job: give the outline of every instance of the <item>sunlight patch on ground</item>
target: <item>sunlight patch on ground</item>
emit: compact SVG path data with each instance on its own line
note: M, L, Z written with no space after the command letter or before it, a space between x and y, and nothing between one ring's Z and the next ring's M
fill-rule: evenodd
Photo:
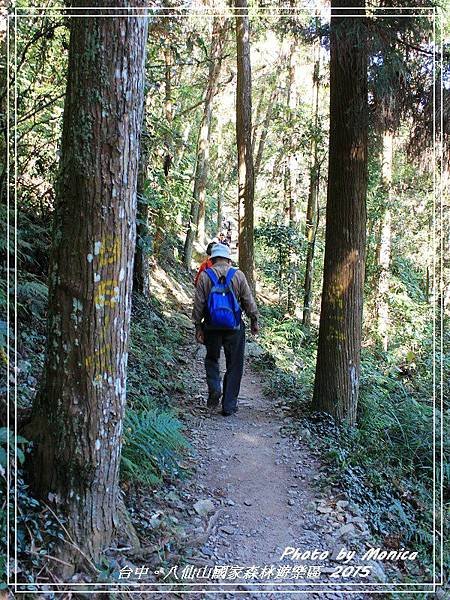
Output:
M247 434L243 432L240 432L237 436L238 438L255 445L257 445L259 440L253 435Z
M188 285L176 281L172 275L157 265L153 265L152 268L150 278L150 288L153 295L164 304L175 301L182 308L190 308L192 305L192 291Z

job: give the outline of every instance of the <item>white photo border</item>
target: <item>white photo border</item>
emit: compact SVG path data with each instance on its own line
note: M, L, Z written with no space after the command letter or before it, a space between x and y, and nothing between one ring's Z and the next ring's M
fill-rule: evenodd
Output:
M10 439L7 435L7 562L7 585L13 588L15 593L41 593L50 587L53 593L63 593L80 591L79 586L84 586L83 593L109 593L123 590L129 593L153 593L164 594L178 592L185 594L200 593L295 593L334 592L379 594L384 593L435 593L438 586L444 585L443 558L443 413L443 329L444 307L441 301L438 329L437 296L436 292L433 296L433 535L433 581L414 583L313 583L306 582L298 584L277 582L252 584L246 580L245 587L252 586L250 590L231 589L227 586L245 585L238 583L165 583L160 582L40 583L17 582L17 569L14 568L14 581L11 581L11 551L9 535L11 520L10 508L11 478L11 454ZM13 265L14 313L13 328L14 346L13 352L14 410L14 453L13 465L17 466L17 235L17 101L18 94L17 75L17 24L19 18L56 16L79 17L116 17L133 16L141 18L155 17L200 18L204 19L225 14L231 18L242 13L239 8L229 7L224 11L202 7L196 8L149 7L37 7L17 7L6 15L7 83L6 115L7 121L7 159L6 163L7 205L7 373L10 373L11 363L10 348L11 306L9 293L11 289L10 237L11 231L11 189L10 158L11 132L10 73L12 68L14 75L14 132L13 151L14 173L14 260ZM436 48L440 47L440 138L437 140L436 117L436 85L433 89L433 263L432 268L434 289L443 290L443 254L444 248L443 183L443 40L442 27L440 43L436 39L436 18L438 13L442 20L443 10L439 7L391 6L387 7L365 7L366 14L345 14L349 17L365 17L368 13L377 14L383 10L387 12L383 17L414 17L431 18L433 22L433 79L436 83ZM276 17L280 19L299 15L305 12L318 16L330 13L330 8L305 6L289 7L268 6L263 8L249 7L248 11L249 17ZM17 566L17 469L14 467L14 567ZM436 519L439 515L440 551L440 579L436 582ZM437 434L439 438L440 462L440 489L439 498L436 490L436 472ZM439 253L440 279L436 279L436 235L438 223L440 227ZM9 376L7 376L7 427L11 419L10 409L11 393ZM439 334L440 365L436 364L436 338ZM10 56L11 28L14 39L14 63ZM439 393L440 426L438 432L436 423L438 398L437 389ZM385 589L396 586L404 588L423 586L427 589ZM294 585L302 586L308 589L276 589ZM352 11L356 7L339 7L340 10ZM344 589L349 586L358 586L362 589ZM267 585L274 589L256 589ZM126 589L135 586L145 589ZM439 367L439 385L436 377ZM206 590L200 586L213 586ZM71 15L64 14L70 8ZM368 592L367 586L375 586ZM194 588L186 591L185 586ZM73 10L81 11L74 15Z

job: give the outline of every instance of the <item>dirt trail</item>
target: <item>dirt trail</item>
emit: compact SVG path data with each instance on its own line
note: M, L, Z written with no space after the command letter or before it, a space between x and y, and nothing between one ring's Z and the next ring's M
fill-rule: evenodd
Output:
M312 589L310 585L327 579L338 563L325 560L300 560L280 559L287 546L298 548L302 551L327 550L335 554L359 535L367 537L367 529L361 518L357 520L354 512L350 512L343 500L337 505L339 498L322 497L312 482L319 477L319 465L306 444L302 440L283 435L282 427L290 419L264 394L261 378L246 364L236 415L224 418L220 413L220 408L212 413L205 408L206 394L203 365L204 349L196 351L192 376L204 396L194 401L199 403L194 431L194 444L198 457L198 470L193 483L198 500L213 502L214 506L202 516L207 533L206 539L198 551L208 565L235 565L249 567L258 566L256 578L234 580L223 579L228 585L221 589L248 590L238 597L258 597L252 584L259 583L257 589L274 590L264 598L299 598L298 594L288 594L287 590ZM363 598L367 596L333 591L334 585L322 592L301 594L302 598ZM265 566L275 569L270 577L261 577L261 569ZM283 578L275 576L284 564L291 570ZM322 566L320 577L314 577L309 567ZM195 597L208 598L203 593ZM286 590L281 596L277 590Z
M230 557L229 547L233 548L232 557L239 561L245 559L261 565L269 563L279 556L287 545L292 545L294 537L288 530L298 519L298 506L312 500L313 494L304 483L300 486L292 468L287 465L287 440L280 435L280 420L276 410L264 396L260 379L247 368L242 383L239 399L239 412L233 417L223 418L218 411L203 421L203 427L197 432L202 439L203 449L207 455L198 478L200 484L211 489L225 490L228 503L226 517L232 523L237 523L234 534L229 534L221 553L226 558ZM290 506L288 501L296 496L296 506Z

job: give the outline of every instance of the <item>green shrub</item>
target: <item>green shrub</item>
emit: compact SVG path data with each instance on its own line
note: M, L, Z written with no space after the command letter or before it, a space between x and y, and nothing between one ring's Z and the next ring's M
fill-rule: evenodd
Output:
M182 424L172 412L155 409L137 412L129 409L126 414L124 426L124 441L121 466L123 477L131 481L151 485L160 485L164 477L183 477L186 473L186 469L180 465L181 456L190 446L182 432Z
M157 307L147 302L135 298L135 311L131 326L129 357L127 403L132 410L147 410L162 406L166 407L170 404L166 400L175 393L184 391L184 382L176 363L182 354L182 335L177 327L170 323L170 319L164 318Z

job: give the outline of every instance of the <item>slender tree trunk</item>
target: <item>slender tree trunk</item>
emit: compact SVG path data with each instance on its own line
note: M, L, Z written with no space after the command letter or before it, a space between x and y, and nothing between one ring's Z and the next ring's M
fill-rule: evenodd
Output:
M247 0L236 0L235 5L239 9L236 19L237 65L236 121L236 133L238 157L238 210L239 232L238 237L239 259L239 266L244 273L252 290L255 291L254 268L254 173L252 149L252 126L251 122L252 114L251 87L250 38L249 20L247 6Z
M266 88L263 88L258 102L255 118L255 122L252 128L252 154L255 155L256 141L261 117L263 110L263 106L266 92Z
M148 245L149 227L149 218L148 203L145 193L145 183L147 179L149 152L149 141L146 124L146 115L150 109L149 95L145 100L145 108L141 141L141 146L137 184L137 208L136 231L136 245L134 261L133 278L133 291L147 298L150 290L150 277Z
M173 52L171 46L166 46L163 53L164 59L164 115L167 123L167 127L163 142L162 163L162 167L165 177L169 177L173 159L173 153L171 133L170 133L173 120L172 78L173 64ZM156 214L154 224L154 235L153 246L154 254L158 256L165 237L165 219L162 207ZM166 35L170 38L170 30L168 29L170 21L168 19L166 23Z
M147 19L132 17L126 9L124 17L104 18L94 16L73 18L71 22L68 75L63 128L62 148L50 266L47 354L39 392L34 403L29 431L35 444L30 473L35 492L66 514L66 527L75 543L90 559L98 560L103 549L110 543L117 516L122 430L126 393L127 355L135 242L136 190L143 106L144 66ZM83 556L70 545L62 543L64 557L77 568L83 563ZM116 5L129 5L119 0Z
M169 176L170 170L173 160L173 147L171 129L173 121L173 110L172 87L173 55L172 49L170 46L165 48L164 52L165 72L165 86L164 90L165 94L164 107L164 113L168 125L166 130L164 143L165 151L163 161L163 168L166 179Z
M367 58L365 24L361 17L347 17L340 7L351 6L356 13L364 14L364 0L332 0L332 13L330 39L330 136L324 274L314 395L313 401L316 409L327 412L339 420L347 419L350 424L356 423L359 386L364 272L365 259L367 168Z
M307 252L305 269L304 292L304 301L302 322L304 326L309 327L311 323L312 297L312 287L314 268L315 243L318 224L319 178L319 174L318 176L311 177L306 218L307 240Z
M260 171L263 154L266 140L273 112L273 108L276 101L277 95L277 91L276 86L272 92L269 99L264 120L263 122L256 155L254 167L254 177L256 181Z
M288 226L289 224L289 169L288 156L285 156L283 168L283 173L282 177L283 179L283 225ZM284 153L287 142L288 144L287 138L285 138L282 147Z
M212 62L210 66L210 71L209 84L212 88L211 92L207 90L205 105L207 101L210 105L208 113L208 124L205 154L205 160L200 162L200 167L204 169L204 174L200 178L200 187L198 193L199 210L197 224L197 237L200 243L204 246L206 238L205 224L206 212L206 189L209 167L209 147L211 128L212 107L214 98L216 94L222 65L222 58L227 28L222 18L217 18L213 24L213 33L210 54Z
M182 165L185 154L189 144L188 142L193 123L191 118L185 125L183 129L182 138L182 143L181 147L176 155L176 168L178 169ZM183 230L183 215L180 207L177 211L175 218L178 230ZM174 249L174 253L179 251L176 249Z
M176 157L176 166L179 167L182 163L186 150L190 144L188 142L193 123L193 120L189 120L185 125L183 130L182 139L182 146Z
M218 234L222 228L223 212L224 200L226 181L226 177L224 173L224 162L225 152L223 134L224 125L225 121L224 117L219 114L218 116L217 129L217 163L216 167L218 174L218 181L219 187L217 201L217 209L216 232Z
M210 63L209 74L197 146L197 158L194 185L193 197L191 205L190 218L184 248L183 262L188 269L191 267L192 253L196 236L203 245L205 241L205 220L206 194L209 160L209 145L213 100L219 79L222 61L223 48L225 40L226 27L223 17L216 17L213 22L212 39L210 47Z
M320 167L318 157L318 147L317 138L319 107L319 87L320 65L320 45L314 47L315 57L313 76L314 127L315 134L312 140L312 165L310 171L309 191L306 218L306 224L307 252L305 270L303 315L302 322L305 327L309 327L311 323L313 271L314 267L315 242L318 223L318 207L319 195Z
M427 233L427 249L426 270L425 289L426 299L429 304L431 300L432 274L432 243L433 235L432 237L433 223L433 219L431 213L428 220Z
M164 109L165 117L168 123L171 124L173 119L172 87L172 73L173 63L172 50L170 47L166 47L164 51L165 73L165 85L164 90L165 94Z
M288 96L287 100L289 113L288 120L288 127L291 131L291 136L295 137L293 129L294 129L295 112L297 108L298 97L297 88L297 65L296 54L297 44L295 40L291 44L289 67ZM296 220L296 203L297 197L296 193L297 185L297 176L298 166L296 157L289 144L287 165L288 183L288 205L289 225L293 226Z
M393 148L394 140L393 133L387 130L383 136L382 167L382 178L386 204L382 219L378 258L379 273L377 303L377 319L378 333L381 339L384 351L387 351L388 345L389 315L389 282L390 266L391 244L391 210L392 176Z
M223 215L223 207L224 193L223 189L220 189L218 194L217 203L217 232L221 232L220 231L222 225Z
M296 55L297 43L295 38L291 44L289 60L288 77L288 89L287 100L288 116L287 129L290 134L291 139L287 146L287 155L285 175L285 187L286 201L287 221L290 228L294 228L296 223L297 185L297 178L298 166L296 157L292 147L292 142L295 142L294 124L295 118L295 112L297 108L297 64ZM297 276L296 259L295 255L291 252L288 259L287 288L287 310L288 314L293 314L295 307L295 291L297 280Z

